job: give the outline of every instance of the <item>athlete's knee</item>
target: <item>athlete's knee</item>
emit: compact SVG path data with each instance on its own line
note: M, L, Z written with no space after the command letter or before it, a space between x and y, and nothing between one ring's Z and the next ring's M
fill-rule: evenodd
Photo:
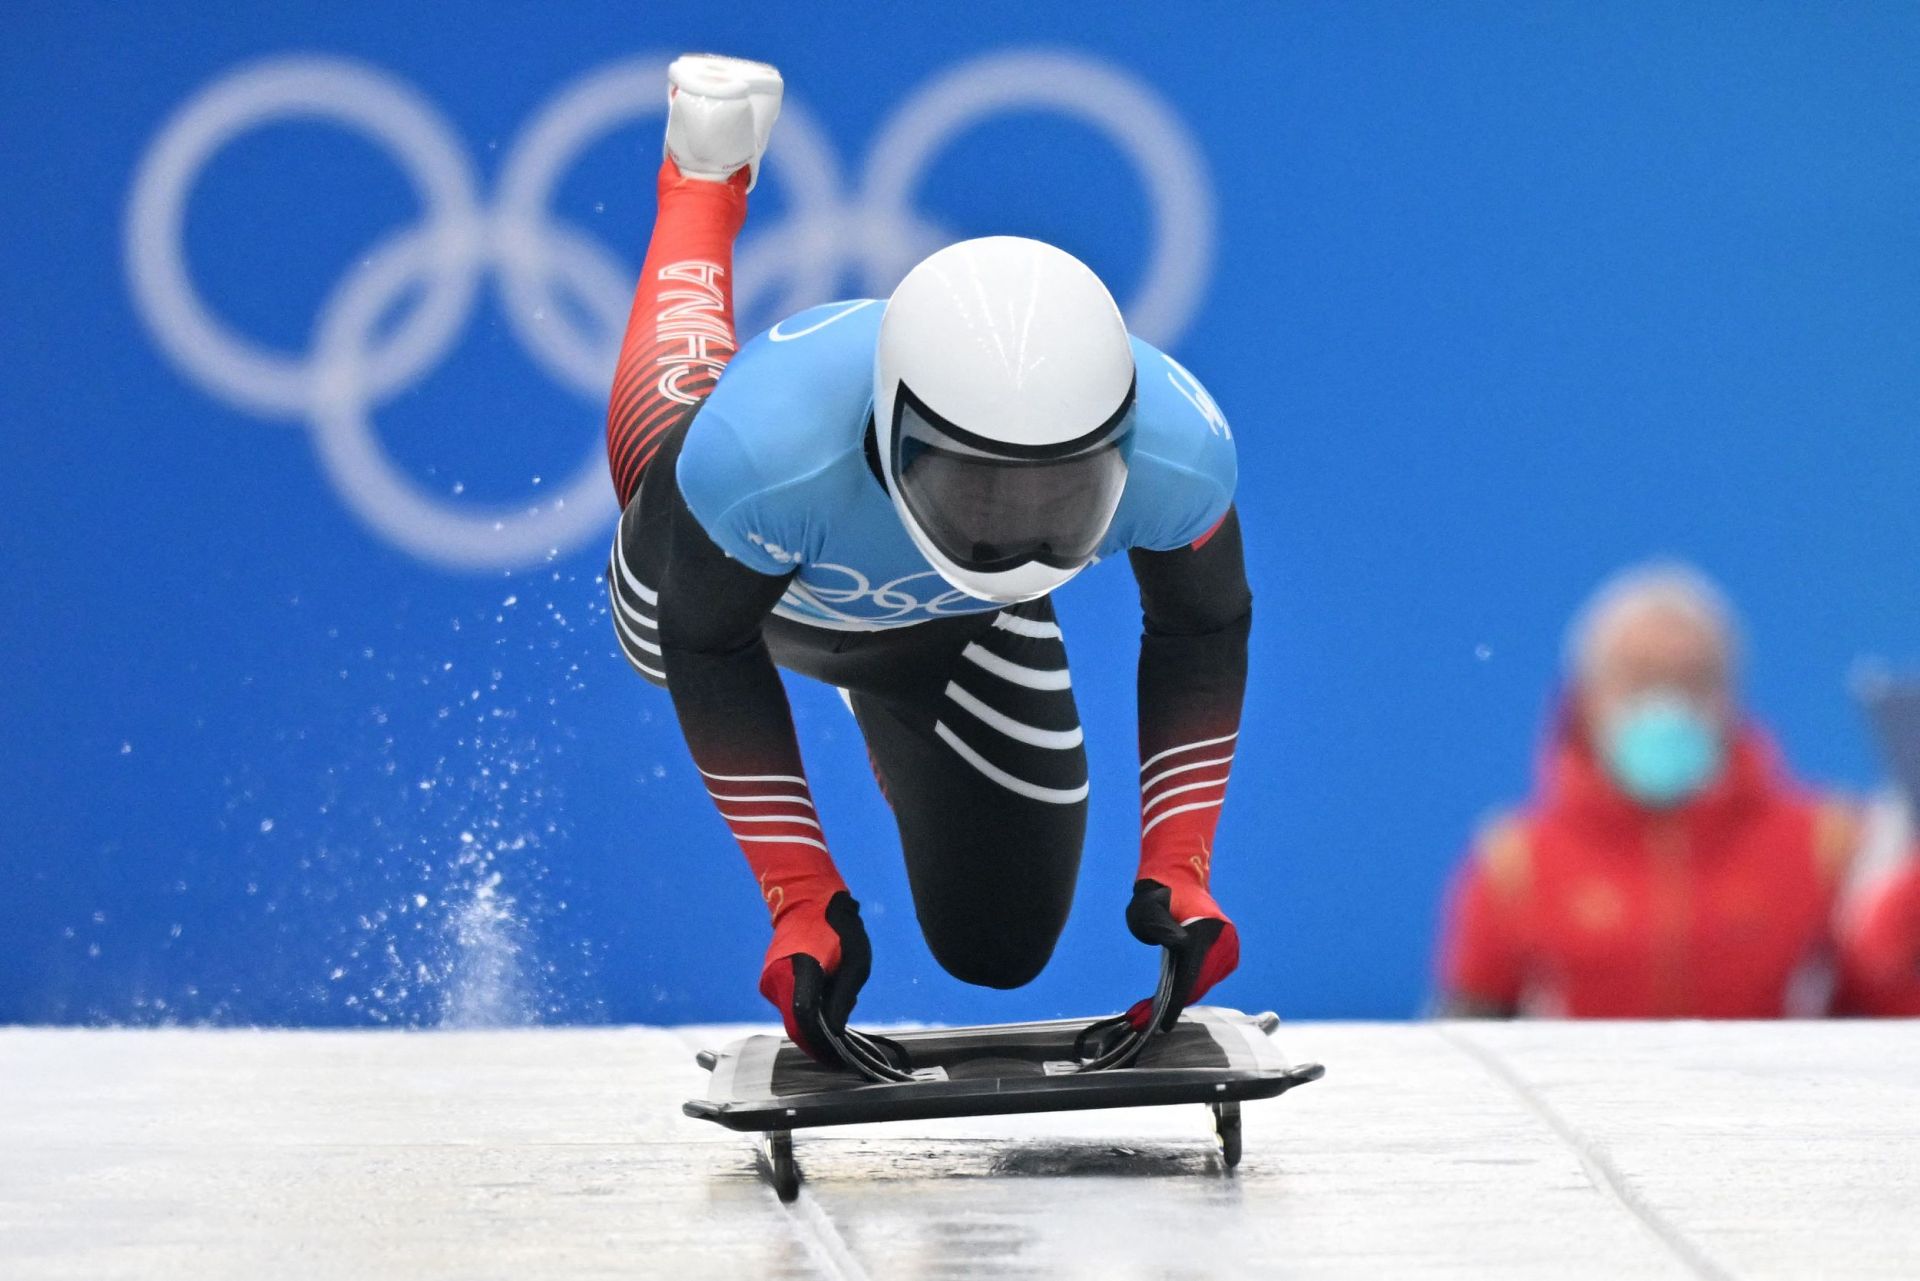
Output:
M997 989L1020 988L1035 979L1047 965L1064 925L1064 912L1058 922L1043 920L1022 921L990 916L967 922L944 922L936 925L923 921L923 932L934 957L946 972L965 983Z

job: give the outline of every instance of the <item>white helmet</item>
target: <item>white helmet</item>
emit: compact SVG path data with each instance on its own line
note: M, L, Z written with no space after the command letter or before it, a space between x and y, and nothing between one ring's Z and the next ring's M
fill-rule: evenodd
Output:
M1088 266L1058 248L1027 238L991 237L955 243L920 262L894 290L881 320L875 359L875 424L879 461L897 512L918 548L945 580L971 595L1004 603L1035 599L1065 583L1093 558L1123 494L1132 439L1135 374L1129 337L1112 297Z

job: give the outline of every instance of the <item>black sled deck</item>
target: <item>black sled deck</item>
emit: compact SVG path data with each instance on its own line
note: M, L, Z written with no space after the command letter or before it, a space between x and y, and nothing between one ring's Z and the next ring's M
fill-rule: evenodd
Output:
M833 1045L844 1065L822 1066L780 1035L751 1036L696 1057L711 1073L707 1097L683 1104L685 1114L739 1131L761 1132L763 1166L783 1201L797 1196L798 1172L793 1156L793 1129L893 1121L1195 1103L1210 1107L1220 1157L1229 1171L1240 1161L1240 1103L1275 1097L1325 1074L1319 1063L1289 1063L1269 1038L1279 1019L1219 1007L1189 1006L1164 1033L1135 1032L1119 1020L1033 1022L906 1032L887 1038L849 1031Z

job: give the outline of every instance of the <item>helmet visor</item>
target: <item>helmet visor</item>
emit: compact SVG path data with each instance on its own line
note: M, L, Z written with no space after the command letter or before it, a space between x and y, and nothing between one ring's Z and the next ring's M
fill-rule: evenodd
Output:
M1128 475L1126 448L1133 422L1133 393L1131 388L1119 409L1093 433L1053 446L1019 446L982 437L937 418L903 383L895 397L894 476L908 511L937 548L958 566L981 572L996 572L1034 561L1059 569L1077 569L1093 558L1117 508Z

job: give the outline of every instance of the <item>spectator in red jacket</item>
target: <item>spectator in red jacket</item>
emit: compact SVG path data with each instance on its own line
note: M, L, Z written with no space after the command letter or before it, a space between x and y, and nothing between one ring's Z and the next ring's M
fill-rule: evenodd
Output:
M1848 804L1810 792L1788 775L1766 736L1738 707L1734 619L1719 590L1693 570L1675 564L1632 569L1605 584L1574 623L1568 645L1569 686L1543 751L1536 794L1520 811L1493 820L1479 836L1450 893L1440 961L1441 1009L1447 1014L1752 1018L1824 1012L1834 898L1857 837L1857 819Z
M1911 858L1867 889L1856 909L1848 912L1851 921L1843 936L1845 1013L1920 1018L1920 850Z

